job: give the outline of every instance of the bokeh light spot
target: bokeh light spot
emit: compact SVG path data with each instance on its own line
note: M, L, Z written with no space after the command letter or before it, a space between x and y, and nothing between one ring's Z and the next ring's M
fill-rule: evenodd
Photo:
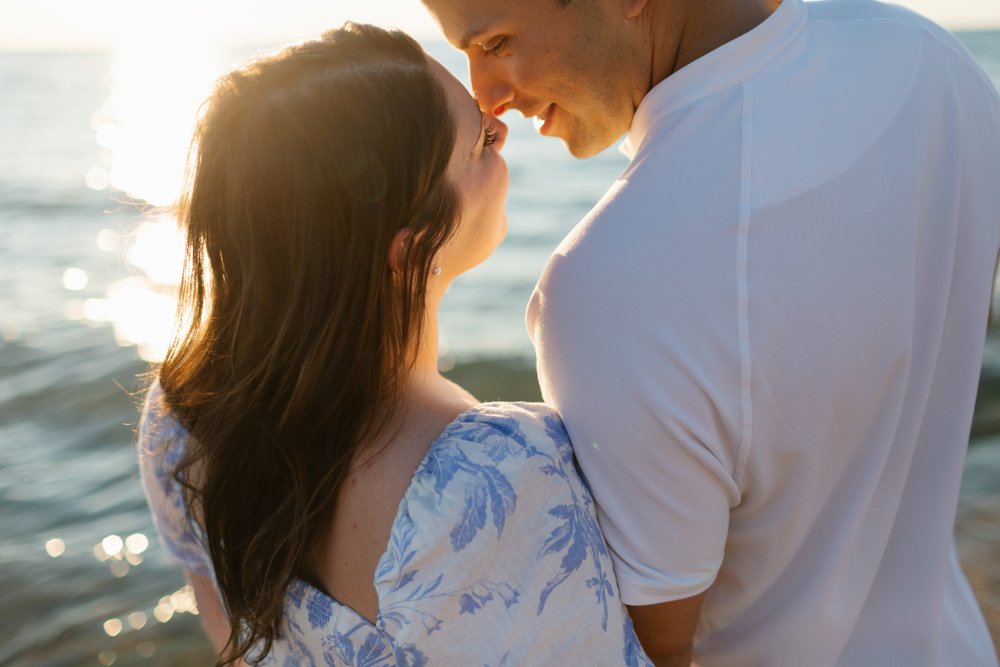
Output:
M53 558L56 558L62 555L65 551L65 545L64 541L58 538L54 538L47 541L45 545L45 549L49 556Z
M147 620L146 614L140 611L129 613L127 620L129 627L137 630L145 627Z
M137 555L144 553L149 545L149 540L143 533L135 533L126 537L125 544L128 551Z
M85 182L88 188L98 191L105 190L110 184L110 176L106 169L96 166L89 169L85 178Z
M101 545L105 553L110 556L114 556L120 553L124 545L122 538L117 535L109 535L102 540Z
M82 311L84 318L95 323L100 323L108 321L108 309L106 301L102 299L92 298L85 300L82 307Z
M448 372L454 369L456 364L456 360L454 356L450 355L447 355L438 357L437 364L438 370L441 372Z
M96 241L98 249L105 252L114 252L119 248L120 242L120 237L118 233L113 230L106 228L100 230L97 236Z
M180 283L186 249L184 236L179 229L176 219L169 217L162 217L141 223L130 240L126 255L128 262L145 273L155 283L163 285L176 285Z
M104 622L103 627L106 634L111 637L115 637L121 633L123 629L123 625L120 619L116 618L112 618Z
M85 289L89 281L89 277L84 270L77 268L67 268L63 274L63 285L67 290L74 291L79 291Z
M189 588L184 587L171 595L169 601L175 611L185 613L194 608L193 594Z
M174 608L168 603L164 603L160 602L154 610L153 614L157 621L161 623L166 623L170 621L174 614Z
M84 319L83 308L83 301L79 299L71 299L66 305L64 311L65 319L72 321L78 321Z

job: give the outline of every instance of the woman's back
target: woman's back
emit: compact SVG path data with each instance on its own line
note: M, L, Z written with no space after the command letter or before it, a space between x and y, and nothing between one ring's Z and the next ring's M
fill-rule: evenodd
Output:
M619 601L608 552L596 521L592 498L576 471L568 438L558 415L542 405L495 403L474 406L451 421L426 451L401 499L373 579L378 608L375 623L299 578L288 586L280 633L265 664L418 665L648 664ZM164 408L159 387L153 386L140 430L139 452L143 478L163 543L172 557L193 572L210 575L214 569L199 540L197 524L190 522L180 487L172 476L188 434Z
M377 620L379 604L377 592L373 584L377 568L396 520L401 501L430 446L455 418L478 402L460 387L436 374L416 374L409 383L399 408L400 416L380 441L373 442L357 456L337 496L328 533L313 556L305 578L373 623Z

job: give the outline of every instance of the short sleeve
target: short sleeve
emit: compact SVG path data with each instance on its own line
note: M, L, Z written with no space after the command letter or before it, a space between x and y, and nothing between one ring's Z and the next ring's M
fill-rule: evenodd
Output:
M397 643L397 650L419 650L442 664L615 664L648 665L618 597L610 560L587 489L576 473L568 440L559 418L549 410L533 411L508 404L486 404L454 423L429 451L402 502L388 550L377 568L376 585L380 600L379 627Z
M601 525L610 546L624 603L643 606L695 596L712 586L721 564L728 534L730 509L740 502L740 488L736 481L739 453L739 354L734 337L720 336L718 322L732 321L736 304L730 306L728 284L718 289L724 295L697 318L687 317L691 285L678 282L662 289L649 289L650 278L642 270L652 264L626 250L616 262L597 257L596 248L605 249L613 240L588 238L566 255L554 254L532 298L526 319L537 351L539 378L545 400L559 410L566 424L582 471L596 498ZM697 284L699 267L690 266L691 283ZM701 290L712 298L711 275ZM649 262L672 262L674 257L649 258ZM715 326L700 319L719 318ZM587 230L598 237L604 230Z
M147 396L139 426L137 448L140 476L158 536L170 560L188 570L198 574L210 576L212 571L201 541L196 533L196 526L190 521L180 484L173 478L174 471L183 454L189 433L170 413L164 403L162 391L157 383L153 385Z

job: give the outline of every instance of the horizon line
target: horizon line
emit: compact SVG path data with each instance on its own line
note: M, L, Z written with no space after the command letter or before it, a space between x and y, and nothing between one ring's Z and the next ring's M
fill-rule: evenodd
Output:
M111 54L118 48L117 44L78 43L74 44L57 43L45 44L13 44L0 42L0 54L46 55L51 54ZM296 36L279 37L273 41L266 42L246 40L223 40L216 43L223 48L234 50L261 50L278 48L283 45L297 42L310 37ZM957 35L976 33L1000 32L1000 24L982 26L942 26ZM432 43L436 45L448 45L447 41L441 35L413 34L414 39L421 43Z

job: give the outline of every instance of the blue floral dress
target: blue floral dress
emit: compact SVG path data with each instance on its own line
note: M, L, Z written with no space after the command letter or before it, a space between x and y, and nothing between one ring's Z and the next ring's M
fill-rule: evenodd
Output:
M429 448L400 503L386 550L378 563L374 581L380 607L375 625L306 582L294 579L287 592L281 634L263 665L413 667L428 665L492 667L522 665L650 665L637 640L624 607L620 603L609 554L595 517L592 496L577 472L570 443L558 415L541 404L488 403L474 406L451 422ZM187 512L181 491L171 476L189 434L161 406L160 392L154 385L140 425L139 456L143 482L161 540L171 558L190 571L213 577L211 564Z

